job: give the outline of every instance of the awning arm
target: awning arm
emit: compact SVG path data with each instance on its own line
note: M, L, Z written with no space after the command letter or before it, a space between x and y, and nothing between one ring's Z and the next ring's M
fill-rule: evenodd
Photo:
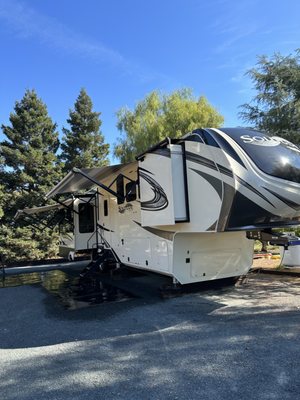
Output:
M49 228L49 225L48 225L44 222L38 218L36 216L35 219L32 215L24 213L25 215L24 219L29 218L30 221L31 219L31 223L29 220L29 224L33 227L41 231L44 231L33 222L37 221L40 224L45 228Z
M61 205L65 208L77 214L79 214L78 211L75 210L73 206L74 200L72 202L72 206L64 204L65 203L61 201L56 198L53 198L53 200L57 203Z
M69 208L69 204L73 204L74 200L75 199L70 198L68 199L67 199L62 202L55 202L58 204L53 204L36 207L20 209L15 213L14 219L17 220L20 216L25 215L30 215L43 213L51 211L54 211L58 209L65 208Z
M100 182L97 181L91 177L87 174L82 171L81 169L75 167L71 170L76 174L79 174L83 176L83 177L101 188L114 196L123 201L125 198L125 197L119 194L108 187Z
M64 219L65 219L65 215L64 215L55 222L56 217L56 215L55 215L47 222L43 222L45 221L40 218L39 219L36 215L35 218L33 215L35 214L28 214L25 212L23 214L24 216L24 220L30 225L34 228L40 230L38 231L43 231L36 223L40 224L41 225L45 228L54 229L58 224L59 226ZM53 224L54 221L55 223Z
M131 182L135 182L136 181L127 176L121 173L122 174L117 175L115 179L112 181L108 187L111 188L115 182L116 182L119 177L120 176L121 176Z

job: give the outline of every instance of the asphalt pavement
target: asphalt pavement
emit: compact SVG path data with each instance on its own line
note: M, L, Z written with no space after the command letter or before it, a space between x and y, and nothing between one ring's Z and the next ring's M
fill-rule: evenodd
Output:
M159 278L151 276L131 277L131 284L140 290L139 296L126 301L105 303L90 307L77 309L65 309L57 297L38 284L0 288L0 400L81 400L122 399L131 400L164 399L247 400L252 399L295 400L300 398L300 279L296 278L258 274L250 277L247 283L238 287L233 286L201 288L196 292L175 298L163 299L158 295Z

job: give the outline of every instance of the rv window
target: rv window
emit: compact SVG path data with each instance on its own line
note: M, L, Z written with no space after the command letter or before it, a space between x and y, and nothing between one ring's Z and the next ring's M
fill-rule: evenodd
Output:
M88 203L80 203L78 207L79 217L79 232L82 233L89 233L94 232L94 206Z
M104 200L104 216L108 216L108 200Z
M136 182L132 182L132 181L126 184L126 201L129 202L136 200Z
M248 155L261 170L267 174L283 179L298 183L300 183L300 148L286 140L279 137L269 137L266 133L248 129L238 128L221 129L224 132L237 142L237 143Z
M236 152L232 147L220 134L216 134L216 132L212 131L210 131L211 135L214 136L224 151L235 160L239 163L244 166L240 158Z
M203 138L200 136L198 132L196 134L195 132L189 135L184 137L184 138L186 141L190 141L204 143Z
M209 133L205 131L200 129L197 129L193 131L192 134L195 134L200 136L204 142L206 144L210 146L217 147L219 147L218 143L216 141Z
M116 180L117 194L121 197L118 197L117 202L119 204L123 204L124 202L124 179L123 175L119 175Z

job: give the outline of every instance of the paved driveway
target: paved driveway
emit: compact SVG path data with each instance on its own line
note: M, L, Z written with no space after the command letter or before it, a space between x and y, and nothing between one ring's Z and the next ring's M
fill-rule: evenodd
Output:
M111 303L78 310L64 310L55 297L38 285L0 289L0 399L5 400L59 399L63 400L156 399L197 399L213 400L224 399L237 400L262 399L295 400L300 398L300 279L258 275L250 278L247 284L238 288L230 287L210 289L163 301L151 289L146 296L119 303ZM140 283L137 276L134 281L141 291L147 292L147 279Z

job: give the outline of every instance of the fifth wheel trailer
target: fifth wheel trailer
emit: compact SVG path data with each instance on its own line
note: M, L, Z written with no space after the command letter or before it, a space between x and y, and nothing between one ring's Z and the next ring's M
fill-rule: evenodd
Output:
M74 218L74 237L72 251L97 250L105 265L105 255L110 254L117 267L121 264L132 267L169 275L182 284L239 276L246 274L252 264L254 237L274 238L273 229L299 224L300 214L300 149L295 145L279 137L271 137L262 132L240 128L205 129L195 130L179 139L166 139L137 157L135 162L99 168L81 169L74 168L46 195L47 199L66 199L66 195L71 195L72 207ZM65 246L61 247L65 254Z

